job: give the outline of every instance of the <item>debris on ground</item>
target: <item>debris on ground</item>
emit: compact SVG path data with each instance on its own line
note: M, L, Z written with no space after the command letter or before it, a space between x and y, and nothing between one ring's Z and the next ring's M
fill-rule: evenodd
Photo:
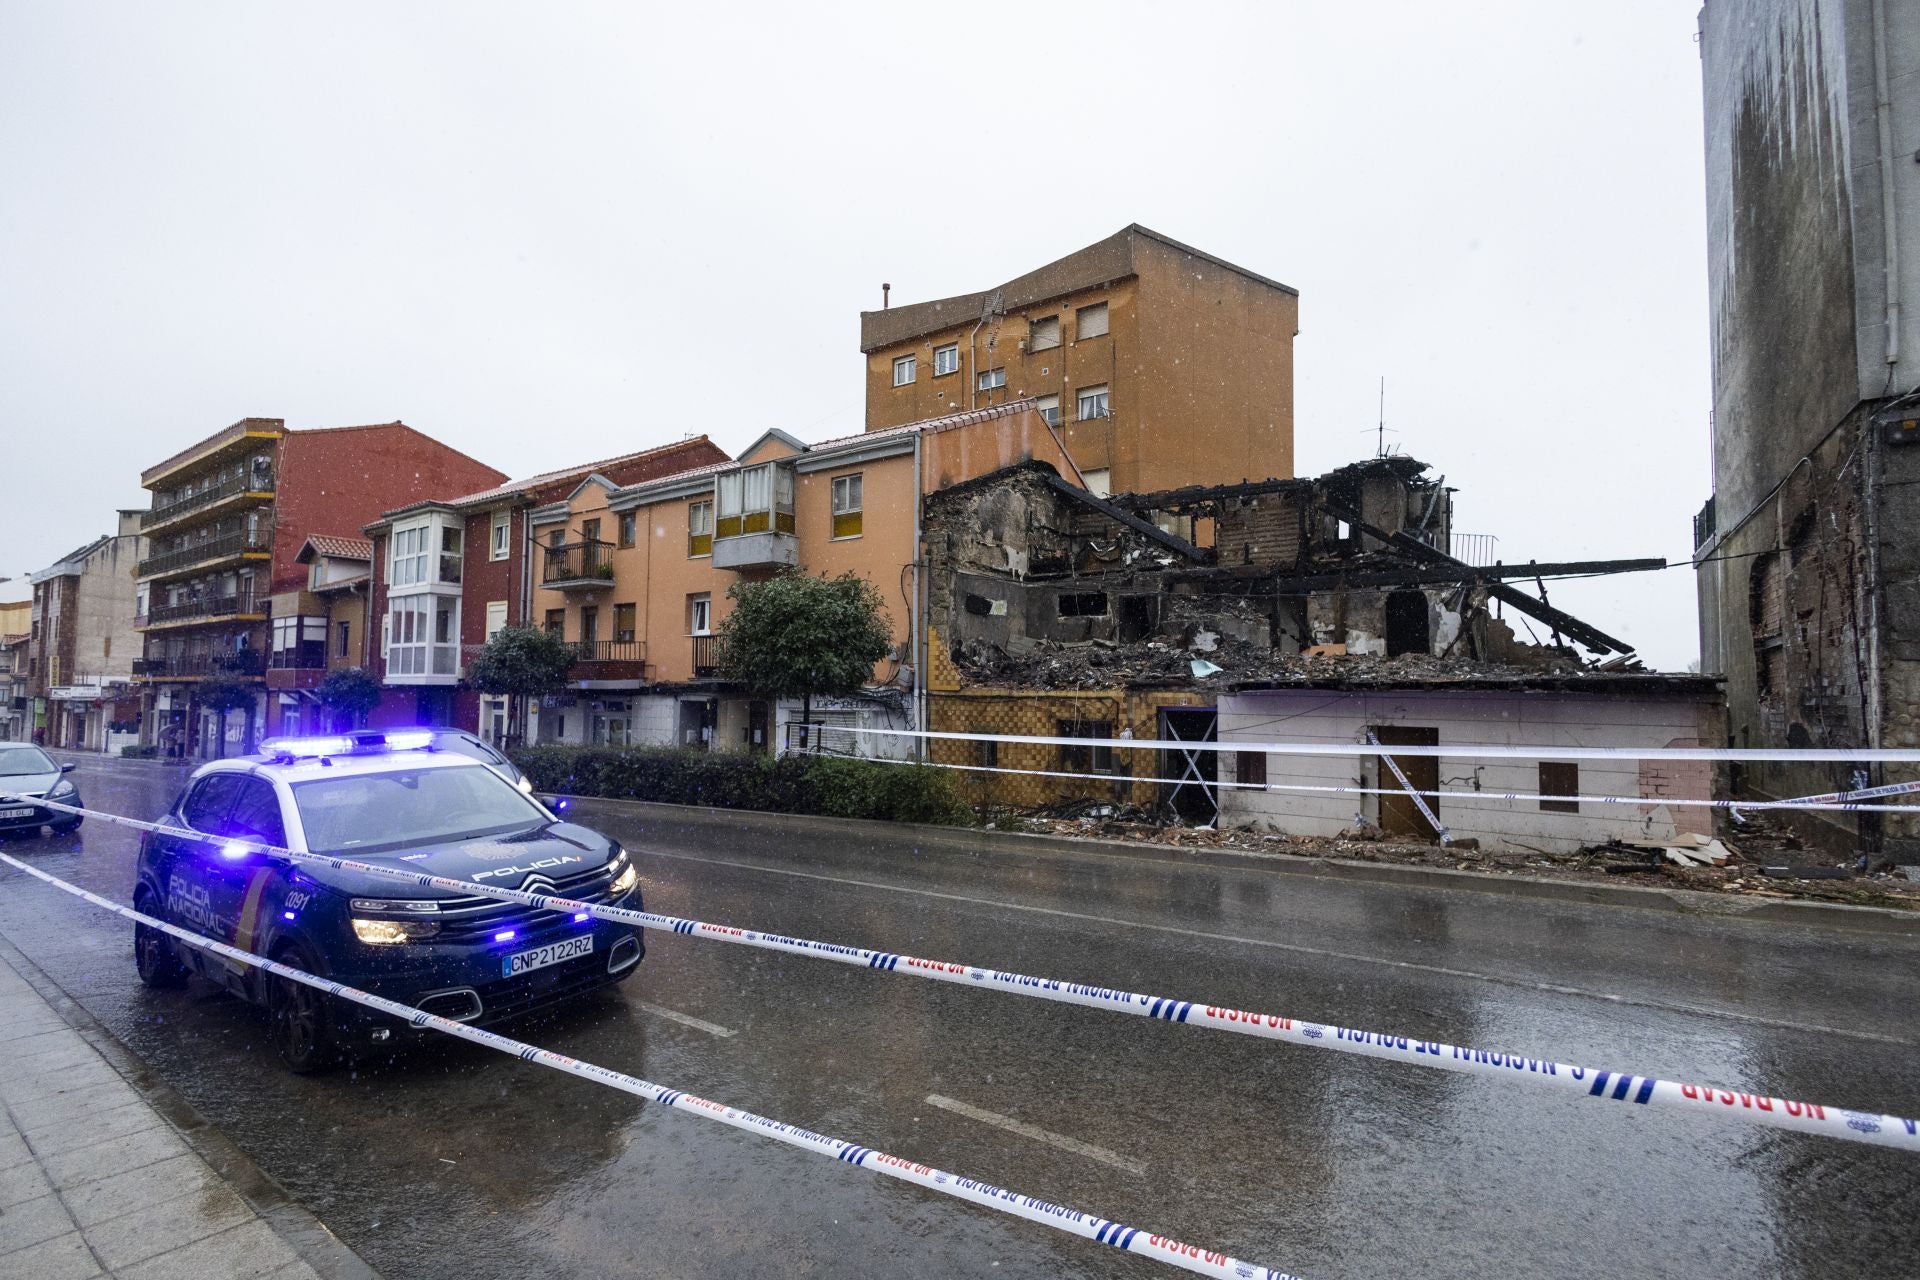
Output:
M1279 856L1360 861L1464 870L1503 875L1535 875L1596 880L1631 875L1639 882L1657 881L1669 887L1768 898L1802 899L1920 911L1920 875L1890 866L1868 875L1852 865L1814 864L1816 856L1775 823L1753 823L1755 851L1744 834L1710 837L1691 835L1668 840L1619 840L1567 854L1525 849L1489 850L1416 841L1359 820L1333 837L1292 835L1267 824L1225 829L1163 824L1144 808L1080 800L1042 810L996 811L990 825L1001 830L1142 843L1170 849L1226 849Z

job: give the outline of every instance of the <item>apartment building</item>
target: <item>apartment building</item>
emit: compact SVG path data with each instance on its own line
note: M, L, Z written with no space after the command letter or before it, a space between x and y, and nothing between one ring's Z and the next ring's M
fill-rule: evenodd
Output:
M867 359L866 426L868 431L1032 398L1095 494L1159 490L1293 476L1293 344L1298 322L1298 291L1136 224L1092 245L986 291L861 313L861 348Z
M484 699L461 682L467 665L494 632L532 620L529 564L533 558L528 512L566 498L590 475L614 485L629 485L729 460L726 453L702 434L673 443L492 486L455 497L438 496L396 507L365 526L371 579L362 603L373 623L355 633L364 637L365 667L381 677L387 693L370 724L450 724L485 733L497 741L507 736L505 699ZM362 606L336 594L332 609Z
M600 474L587 475L563 498L527 512L537 551L530 616L577 648L571 690L539 707L528 732L542 742L636 744L767 750L798 743L799 703L756 700L723 679L714 655L714 633L729 611L728 587L788 568L832 576L851 571L870 580L887 602L895 644L862 697L814 700L814 723L902 728L924 723L918 703L923 610L919 517L921 498L941 486L1033 458L1070 472L1073 464L1031 400L811 444L778 429L767 431L738 457L625 487Z
M504 475L400 422L322 429L288 429L283 419L247 417L145 470L140 481L154 496L140 522L150 546L138 569L145 649L135 676L146 688L142 740L169 755L233 755L280 725L278 693L270 703L266 673L276 662L297 661L306 637L311 566L298 560L310 534L355 529L391 507L432 494L499 483ZM209 714L197 694L208 681L241 682L257 689L251 706L238 713ZM298 620L290 629L275 618Z
M138 511L120 511L116 533L98 538L29 577L33 592L29 625L28 678L33 727L42 730L46 745L78 750L107 751L138 740L139 701L129 690L137 650L135 572L143 547Z
M32 725L28 687L28 667L32 604L30 600L0 603L0 741L23 741L29 739Z

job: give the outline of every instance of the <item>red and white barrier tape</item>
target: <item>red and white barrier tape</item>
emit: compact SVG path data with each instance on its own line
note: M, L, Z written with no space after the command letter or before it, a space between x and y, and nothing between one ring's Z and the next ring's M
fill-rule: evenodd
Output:
M461 1023L340 984L193 933L99 896L1 852L0 861L99 907L213 953L379 1011L419 1028L431 1029L644 1098L665 1107L693 1114L929 1189L1200 1274L1235 1280L1294 1280L1298 1277L1065 1207L751 1113Z
M228 842L305 863L530 905L537 909L580 913L635 926L827 960L853 966L1120 1013L1456 1072L1531 1082L1590 1097L1678 1110L1729 1120L1920 1152L1920 1124L1911 1119L1660 1079L1224 1007L775 934L499 887L345 858L274 848L251 842ZM205 834L35 799L35 805L205 842Z

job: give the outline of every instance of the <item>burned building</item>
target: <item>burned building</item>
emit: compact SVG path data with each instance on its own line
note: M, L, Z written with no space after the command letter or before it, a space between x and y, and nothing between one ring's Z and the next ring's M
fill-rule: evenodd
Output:
M1521 589L1559 573L1658 569L1661 560L1512 565L1476 563L1453 525L1453 491L1416 459L1387 455L1316 476L1101 498L1072 485L1042 463L1014 466L928 496L923 521L928 568L929 722L936 731L1065 737L1218 740L1220 718L1230 699L1258 690L1317 689L1354 696L1357 715L1370 695L1419 689L1596 696L1686 703L1684 712L1647 717L1645 740L1661 746L1709 741L1717 723L1717 686L1712 680L1645 673L1623 641ZM1032 805L1065 795L1103 796L1149 807L1170 803L1190 820L1209 821L1222 810L1216 754L948 741L936 744L936 760L968 767L971 792L981 801ZM1370 713L1359 724L1393 730L1393 716ZM1251 776L1264 777L1264 766L1225 756ZM1710 779L1688 784L1705 798Z

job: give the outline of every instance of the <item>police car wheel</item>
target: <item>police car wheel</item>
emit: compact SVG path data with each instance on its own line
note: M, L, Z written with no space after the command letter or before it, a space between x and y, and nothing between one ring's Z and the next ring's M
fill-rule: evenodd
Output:
M336 1062L337 1054L330 1005L326 996L316 988L273 974L269 991L269 1007L272 1041L284 1064L296 1074L312 1074L326 1070ZM272 959L312 973L316 969L296 947L288 946L277 950Z
M137 975L144 986L157 989L171 989L185 985L189 972L179 960L167 935L144 924L136 923L134 931L134 945ZM134 903L137 911L157 917L156 904L151 895L143 895Z

